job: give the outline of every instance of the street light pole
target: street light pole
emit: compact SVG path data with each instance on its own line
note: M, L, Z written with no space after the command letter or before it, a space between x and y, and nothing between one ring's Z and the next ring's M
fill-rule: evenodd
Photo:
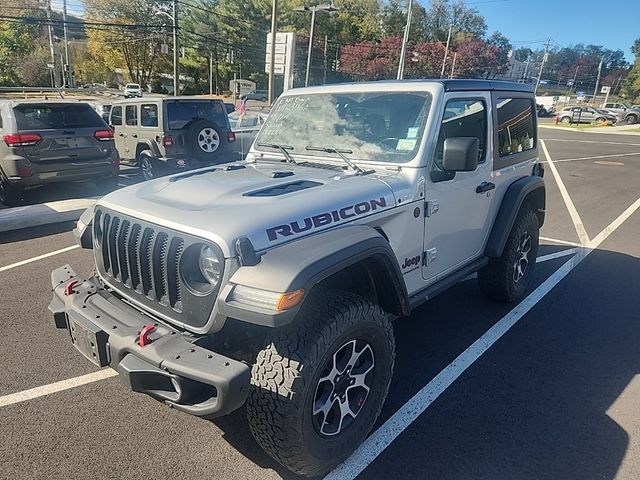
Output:
M174 96L180 96L179 77L179 51L178 28L178 0L173 0L173 13L172 17L173 23L173 72L174 92Z
M405 62L406 50L407 45L409 37L410 29L411 25L412 5L412 0L408 0L407 18L400 55L398 71L397 75L397 79L399 80L403 79Z
M72 88L74 87L74 85L70 60L70 56L68 40L67 29L67 0L63 0L63 35L64 39L65 61L66 65L65 69L67 81L67 87Z
M268 103L270 107L273 104L274 96L274 70L275 56L276 34L277 20L278 0L273 0L272 6L271 29L270 36L271 42L270 60L268 80Z
M308 47L306 71L305 80L305 87L309 85L310 71L311 65L313 41L315 24L315 16L317 11L331 12L339 10L332 5L328 4L319 4L321 5L311 6L312 7L303 6L294 8L294 12L295 11L311 12L311 23L310 30ZM273 53L273 47L272 50Z
M445 51L443 60L442 65L440 78L443 78L444 76L445 67L449 49L451 36L452 32L452 25L453 27L452 23L449 28Z
M536 94L540 83L545 62L546 62L548 53L548 49L550 45L551 39L548 39L546 43L545 44L545 48L543 58L540 67L539 73L534 91L534 95Z
M597 92L600 80L601 72L603 64L604 59L604 55L599 62L598 71L595 87L592 102L594 107L596 104L596 100Z

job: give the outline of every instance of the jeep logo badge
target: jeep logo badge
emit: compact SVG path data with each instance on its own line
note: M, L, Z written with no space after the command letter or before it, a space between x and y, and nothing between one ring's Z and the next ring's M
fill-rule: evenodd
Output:
M297 220L290 223L276 226L267 229L266 231L269 241L273 241L280 237L286 237L331 224L359 216L386 206L386 201L384 197L378 198L348 206L335 210L304 218L303 220Z

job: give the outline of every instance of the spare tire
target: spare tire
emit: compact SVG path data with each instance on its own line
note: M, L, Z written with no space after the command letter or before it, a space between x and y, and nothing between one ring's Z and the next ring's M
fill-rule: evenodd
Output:
M205 120L198 120L191 124L188 128L185 138L185 147L195 156L203 160L214 160L219 156L223 149L223 144L224 140L219 126L213 122Z

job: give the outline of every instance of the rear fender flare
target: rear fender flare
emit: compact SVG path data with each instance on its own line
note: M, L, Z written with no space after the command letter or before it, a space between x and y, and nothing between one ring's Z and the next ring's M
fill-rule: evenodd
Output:
M517 216L523 204L527 203L534 211L538 216L540 228L544 224L546 200L545 199L545 184L542 177L534 176L527 176L519 179L511 184L508 188L504 196L489 237L485 251L486 256L491 257L500 257L506 244L507 240Z

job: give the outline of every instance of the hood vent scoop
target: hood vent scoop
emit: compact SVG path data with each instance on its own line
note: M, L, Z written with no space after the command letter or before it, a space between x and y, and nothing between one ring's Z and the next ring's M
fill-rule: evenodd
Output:
M291 171L276 171L271 174L271 178L283 178L294 175L295 174Z
M322 183L308 180L301 180L295 182L267 187L267 188L251 192L245 193L244 196L253 197L274 197L291 193L311 188L322 185Z

